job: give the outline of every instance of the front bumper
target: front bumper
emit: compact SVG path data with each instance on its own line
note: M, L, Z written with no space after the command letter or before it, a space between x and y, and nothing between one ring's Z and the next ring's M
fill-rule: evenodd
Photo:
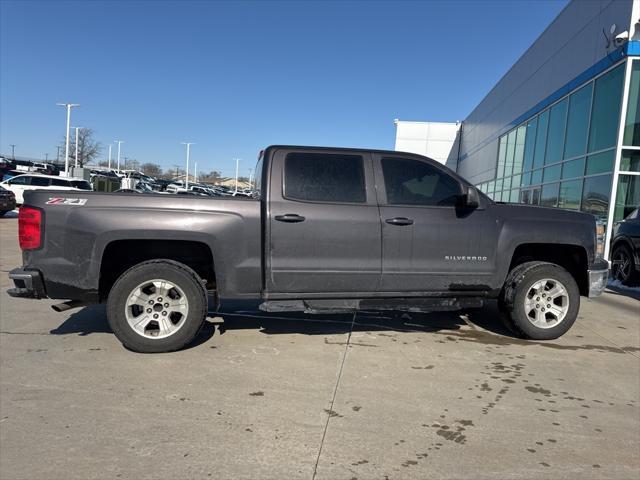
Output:
M588 297L591 298L601 295L605 289L607 285L608 275L609 269L599 269L597 270L589 270L588 273L589 288Z
M9 278L13 280L15 287L7 290L7 293L12 297L37 299L46 298L46 293L44 287L44 283L40 272L35 270L26 270L22 268L15 268L9 272Z

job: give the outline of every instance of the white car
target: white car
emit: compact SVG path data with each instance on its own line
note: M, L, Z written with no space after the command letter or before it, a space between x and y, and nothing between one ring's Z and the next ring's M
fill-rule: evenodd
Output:
M20 205L24 202L23 195L24 190L70 190L83 191L92 190L91 185L88 181L78 178L73 178L36 174L26 174L13 177L0 183L4 188L12 191L15 195L17 204Z

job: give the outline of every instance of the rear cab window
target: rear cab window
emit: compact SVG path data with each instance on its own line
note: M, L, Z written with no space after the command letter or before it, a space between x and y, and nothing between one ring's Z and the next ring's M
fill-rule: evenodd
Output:
M364 161L361 155L346 154L308 153L293 152L286 155L285 161L283 194L286 199L310 202L349 203L366 203L366 193L364 167Z
M82 180L78 180L76 181L72 181L70 182L72 187L83 190L91 190L91 186L90 185L87 181Z

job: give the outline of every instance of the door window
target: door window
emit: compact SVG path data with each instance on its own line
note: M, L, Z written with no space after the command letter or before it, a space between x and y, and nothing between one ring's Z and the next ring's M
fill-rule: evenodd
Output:
M359 155L350 155L319 153L289 153L285 158L284 191L284 196L289 199L317 202L366 203L366 196L363 157Z
M65 187L69 187L69 183L67 180L61 179L52 179L51 184L53 186Z
M50 185L50 180L51 179L44 177L32 176L34 177L30 177L30 185L34 186L45 187L46 187Z
M457 203L462 192L459 184L455 179L426 162L410 159L390 157L381 159L388 204L395 205L453 206Z
M11 179L9 183L12 185L27 185L30 177L25 176L21 176L19 177L15 177Z

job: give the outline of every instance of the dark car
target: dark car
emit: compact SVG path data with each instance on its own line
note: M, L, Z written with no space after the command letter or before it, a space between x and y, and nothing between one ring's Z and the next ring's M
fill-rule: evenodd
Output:
M618 280L624 285L630 286L635 285L640 282L640 209L635 209L621 221L615 224L612 239L612 277Z
M252 311L326 313L373 311L431 312L475 308L496 299L505 323L519 336L537 340L554 339L567 332L578 316L581 296L598 296L606 286L609 266L604 257L604 226L592 215L560 209L496 203L442 164L420 155L380 150L284 146L266 148L256 167L256 185L254 197L212 197L190 193L175 195L106 194L97 192L28 190L19 215L20 242L24 265L8 273L16 286L8 291L14 297L70 300L54 307L59 311L87 304L105 302L110 327L127 348L141 352L161 352L180 349L194 339L208 314Z
M16 203L15 194L9 190L6 189L0 186L0 216L3 216L10 211L14 210L16 207Z

